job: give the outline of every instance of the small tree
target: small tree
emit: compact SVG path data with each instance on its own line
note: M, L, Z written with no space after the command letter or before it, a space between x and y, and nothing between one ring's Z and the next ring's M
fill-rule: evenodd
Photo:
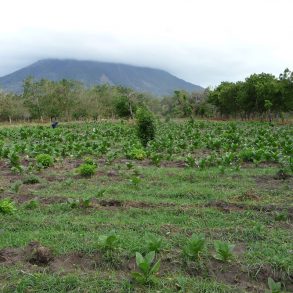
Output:
M155 120L153 115L150 111L145 108L139 108L136 113L137 125L137 130L138 136L143 146L146 147L148 142L154 139L155 137L155 133L156 129L155 124Z

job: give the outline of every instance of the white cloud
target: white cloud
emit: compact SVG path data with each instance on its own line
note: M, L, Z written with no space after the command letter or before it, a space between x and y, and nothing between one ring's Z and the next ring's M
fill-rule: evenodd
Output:
M242 79L251 73L264 71L276 74L293 65L293 26L290 19L293 8L293 0L224 0L220 1L214 0L165 0L102 0L70 0L37 0L11 0L1 2L0 21L0 74L1 76L39 59L51 57L88 59L119 62L162 68L182 78L200 85L214 85L223 80L235 80Z

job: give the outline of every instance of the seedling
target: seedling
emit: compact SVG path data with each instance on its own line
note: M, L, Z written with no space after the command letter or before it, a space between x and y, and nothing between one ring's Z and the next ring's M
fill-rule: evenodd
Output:
M183 253L187 258L191 258L195 260L198 260L201 252L202 252L205 246L205 235L203 234L195 235L194 233L189 240L187 242L184 248L183 249Z
M270 290L267 290L264 292L269 293L279 293L283 292L281 290L281 284L280 282L276 282L271 278L269 276L268 281L268 286Z
M26 203L24 207L27 209L34 209L38 207L39 206L39 202L36 200L32 200L30 201L27 203Z
M16 211L16 208L14 202L13 202L9 199L4 199L0 201L0 213L5 214L11 214Z
M16 181L11 185L11 189L14 193L18 193L22 185L22 181L18 180Z
M159 270L160 266L160 260L153 264L156 255L155 251L151 251L144 257L138 252L136 252L136 263L139 270L139 272L132 272L132 276L134 280L138 282L138 283L145 284L151 283L155 275Z
M163 241L162 238L159 237L151 234L147 234L146 237L146 248L148 252L155 251L155 253L158 253L162 248Z
M113 233L109 235L103 235L99 236L98 241L98 245L101 250L106 251L113 251L118 248L119 242L119 240L117 236Z
M230 261L234 257L233 252L235 245L220 241L215 241L214 243L214 247L216 251L216 254L213 256L217 259L221 261L226 262Z

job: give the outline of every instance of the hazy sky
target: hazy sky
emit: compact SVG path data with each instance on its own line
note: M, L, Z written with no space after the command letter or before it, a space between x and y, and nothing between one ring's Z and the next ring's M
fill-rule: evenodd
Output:
M293 69L293 0L102 0L0 0L0 77L40 59L47 58L72 58L125 63L160 68L188 81L204 86L215 85L224 80L235 81L244 78L252 73L268 72L277 75L287 67Z

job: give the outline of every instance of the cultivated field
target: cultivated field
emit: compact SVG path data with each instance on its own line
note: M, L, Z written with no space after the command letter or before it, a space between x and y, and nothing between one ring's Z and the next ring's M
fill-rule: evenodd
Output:
M251 122L209 122L199 121L158 123L156 139L144 149L140 144L133 122L65 123L55 130L44 126L0 127L0 292L252 292L293 292L293 191L293 126ZM143 259L138 252L147 257Z

